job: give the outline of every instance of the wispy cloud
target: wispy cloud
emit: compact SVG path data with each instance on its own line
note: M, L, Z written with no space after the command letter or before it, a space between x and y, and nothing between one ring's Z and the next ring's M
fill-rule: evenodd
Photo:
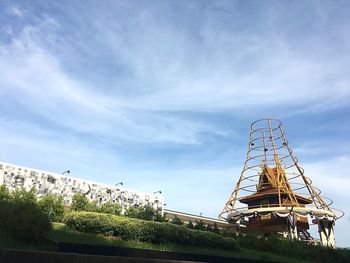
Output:
M342 210L345 213L344 217L337 221L335 229L336 232L337 244L342 247L349 246L348 231L350 224L349 218L350 210L350 206L348 201L350 197L349 189L350 185L350 179L346 168L350 161L350 155L344 155L342 156L338 156L326 160L310 163L306 163L303 167L307 176L311 178L314 186L318 187L322 191L321 195L325 197L327 203L329 199L333 201L332 207ZM340 215L342 214L336 212Z
M203 131L211 131L217 134L221 133L208 125L203 123L191 121L176 117L166 117L151 111L141 112L137 109L123 105L120 98L107 96L100 90L91 88L88 84L78 82L65 73L56 57L47 50L40 43L41 39L37 40L42 24L49 24L46 19L53 20L47 17L37 26L25 26L20 35L7 44L0 45L0 64L2 93L11 97L28 109L54 123L78 132L85 132L101 136L146 142L164 142L168 141L176 143L199 143L198 135Z
M311 104L319 110L349 102L349 91L348 78L345 70L348 60L333 54L322 53L317 57L307 54L307 50L302 47L295 46L285 32L277 33L273 30L277 25L267 25L266 31L249 33L240 29L229 31L225 28L218 28L217 24L221 22L219 15L206 17L206 13L202 14L206 22L189 29L177 26L168 21L158 22L164 17L158 13L159 9L150 9L134 11L133 16L110 22L106 30L106 19L96 20L93 27L99 32L99 42L106 40L104 47L129 70L137 82L145 83L148 92L139 94L135 97L124 99L128 106L144 109L171 110L236 110L247 107L254 109L267 104L271 107L287 104L309 109ZM233 23L237 22L235 18L231 19L223 11L223 16ZM194 39L189 30L195 30L199 33ZM334 34L341 37L345 32L340 29ZM132 29L125 26L129 21L133 25ZM105 11L107 19L112 15ZM127 82L127 87L133 89Z
M207 22L195 28L199 33L195 39L186 28L178 28L170 20L160 24L157 15L160 10L151 8L134 11L133 17L122 16L120 20L110 20L112 13L103 9L105 16L95 16L91 22L76 12L76 17L92 27L97 33L96 38L92 42L74 38L65 41L63 35L56 29L66 26L61 16L56 18L46 13L34 24L25 25L17 36L13 37L11 43L1 45L1 70L3 78L2 87L11 90L16 99L37 113L65 127L107 136L115 135L124 139L139 138L149 141L172 141L178 143L196 143L200 141L201 131L214 132L215 128L210 125L176 117L166 118L162 117L162 111L239 111L248 107L255 113L261 106L278 107L292 105L302 109L310 110L310 106L317 109L338 106L348 102L350 94L348 75L338 77L340 69L347 67L347 59L334 61L329 56L318 59L307 56L303 50L295 49L283 35L268 31L261 34L238 30L234 33L218 29L217 24L221 19L217 16L209 16ZM130 72L125 78L118 72L108 71L110 82L109 86L95 87L95 83L81 81L66 71L65 58L52 51L55 40L63 46L59 49L73 49L72 43L85 48L84 52L90 49L94 56L100 55L106 57L104 51L109 53L112 65L119 63L124 71ZM103 50L97 46L97 51L93 50L96 43L104 43ZM185 129L177 129L180 123L184 123ZM79 53L71 58L73 64L75 58L79 59ZM18 13L21 11L18 7L11 7ZM94 69L83 74L94 74ZM77 37L77 32L73 30L72 35ZM159 124L155 130L153 123ZM138 136L132 131L140 131Z
M22 17L26 11L17 7L18 6L12 6L8 8L8 12L18 17Z
M287 128L287 135L302 161L302 165L317 185L346 209L348 205L340 200L347 198L347 174L339 168L347 165L349 152L347 141L348 126L346 117L350 110L350 66L349 7L347 3L336 5L324 2L293 3L279 2L252 5L244 1L190 2L186 1L150 3L146 1L128 2L106 1L103 6L92 1L38 2L13 2L0 6L0 38L0 94L3 99L0 105L0 136L5 140L0 146L2 159L56 171L67 166L83 177L112 183L117 178L145 191L158 185L167 195L169 207L215 216L226 200L239 174L244 157L248 136L249 123L257 118L269 116L281 118ZM327 170L334 172L330 183ZM337 193L338 185L342 191Z
M350 193L348 189L350 185L350 179L347 172L346 167L350 161L350 156L346 155L343 156L337 156L333 158L326 160L316 162L312 163L308 163L304 165L305 170L308 171L308 175L314 183L318 188L322 189L323 195L335 198L340 201L343 206L350 197ZM346 208L350 213L350 206L346 203ZM335 202L335 206L337 205Z

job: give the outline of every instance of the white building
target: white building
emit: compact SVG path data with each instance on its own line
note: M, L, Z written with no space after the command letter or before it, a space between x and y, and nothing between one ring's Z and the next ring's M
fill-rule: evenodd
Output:
M73 197L75 193L81 193L87 197L91 202L96 201L99 205L107 202L118 203L121 205L123 213L128 208L132 206L138 207L148 205L159 211L163 214L164 202L164 197L157 194L145 193L129 189L119 186L113 186L99 183L51 172L43 171L35 169L2 162L0 162L0 185L5 184L9 189L11 191L18 187L23 187L27 190L29 190L33 187L35 187L39 198L47 194L53 194L63 196L65 205L70 205Z

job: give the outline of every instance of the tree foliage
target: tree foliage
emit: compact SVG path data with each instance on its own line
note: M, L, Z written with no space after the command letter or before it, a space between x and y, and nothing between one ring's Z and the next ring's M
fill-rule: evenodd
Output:
M215 233L220 234L220 231L216 223L215 222L213 226L212 224L211 231Z
M80 193L75 193L72 199L71 209L74 211L86 211L88 210L89 202L87 198L87 197Z
M198 221L196 219L196 225L195 223L194 229L199 230L204 230L202 231L206 230L206 226L202 220Z
M194 226L191 220L190 220L187 225L187 228L192 229L194 229Z
M100 205L96 202L89 202L89 201L86 196L83 195L79 193L75 193L72 200L71 210L76 211L80 211L95 212L111 214L116 215L120 215L121 211L121 206L117 203L106 202L106 203Z
M189 246L197 246L215 248L224 248L233 250L237 250L236 241L232 238L226 238L210 232L191 230L183 226L167 223L156 222L105 214L88 212L73 212L65 215L65 222L69 227L78 231L110 235L112 232L112 235L123 239L155 243L172 243Z
M171 223L178 225L183 225L184 224L181 219L176 216L171 220Z
M11 194L13 203L14 202L18 202L35 203L36 205L37 201L36 194L36 190L33 186L28 192L25 188L21 187L23 188L16 188Z
M0 226L8 229L13 236L21 240L33 242L40 242L45 240L46 233L51 227L50 221L48 215L41 210L35 196L35 189L33 188L27 192L24 188L17 189L11 193L7 189L3 184L0 188Z
M165 217L161 215L161 213L157 210L154 209L150 206L143 206L141 207L131 207L127 210L126 215L128 217L141 219L151 221L165 222L166 221Z
M120 215L122 210L120 205L118 203L114 203L108 202L101 205L98 210L99 211L102 213L110 214L115 215Z
M0 202L5 202L10 201L11 197L10 193L7 187L5 186L7 185L2 184L4 185L0 185Z
M51 222L60 222L63 220L64 212L63 197L50 194L49 194L47 195L46 195L40 199L39 198L38 204L41 210L49 216Z

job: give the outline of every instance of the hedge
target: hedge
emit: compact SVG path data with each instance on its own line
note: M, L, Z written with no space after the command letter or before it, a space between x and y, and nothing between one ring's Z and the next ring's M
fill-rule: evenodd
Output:
M0 227L8 230L16 238L24 241L33 242L44 242L46 239L46 234L51 227L49 218L39 207L36 201L33 190L27 192L25 189L18 189L11 193L8 190L5 185L0 185Z
M252 236L246 235L237 238L237 242L239 247L269 252L282 255L289 257L318 262L333 263L342 262L350 262L350 249L334 249L326 247L319 245L314 245L308 244L302 241L282 239L278 238L277 236L271 235L267 238L257 238L256 236Z
M162 223L118 216L91 212L72 212L65 215L65 224L72 229L83 232L99 234L112 235L127 240L131 240L155 243L174 243L179 245L194 246L212 248L222 248L237 251L238 247L235 239L226 237L206 231L192 230L180 225L176 225L169 223Z

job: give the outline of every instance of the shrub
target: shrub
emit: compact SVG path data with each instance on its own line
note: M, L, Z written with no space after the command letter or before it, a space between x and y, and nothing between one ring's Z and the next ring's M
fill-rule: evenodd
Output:
M38 204L41 210L46 214L47 214L51 222L61 222L63 219L64 212L63 197L50 194L41 198L38 202Z
M7 187L5 186L7 185L2 184L4 185L0 185L0 202L4 202L2 201L6 202L10 201L11 197L10 193Z
M26 191L26 189L22 187L23 188L16 188L11 194L11 201L15 203L22 202L37 203L36 192L35 188L33 187L28 191Z
M131 207L127 210L126 215L127 216L132 218L136 218L146 220L153 220L155 216L155 210L150 206L145 206L141 207Z
M105 213L115 215L120 215L122 210L120 205L118 203L114 203L108 202L106 203L101 205L98 210L99 211L102 213Z
M213 223L215 224L211 227L210 231L211 231L217 234L220 234L220 231L216 223Z
M178 225L183 225L184 224L181 219L176 216L171 220L171 223Z
M1 185L0 188L0 225L4 226L5 224L6 226L7 222L11 216L10 217L10 212L9 210L10 206L9 205L12 197L6 185Z
M50 221L48 217L38 206L33 203L27 202L21 202L14 204L12 210L12 217L8 224L8 228L13 235L17 238L21 240L35 242L41 242L45 240L46 233L51 227Z
M140 219L144 220L161 222L165 222L167 221L165 217L161 215L161 213L157 210L156 210L152 207L148 205L140 207L131 207L127 210L126 215L127 217Z
M89 205L89 201L88 201L87 197L80 193L75 193L72 199L72 203L71 208L73 211L87 211Z
M120 205L118 203L114 203L108 202L101 205L100 205L96 202L89 202L87 197L80 193L75 193L72 200L71 210L76 211L96 212L109 214L116 215L120 215L122 210Z
M35 188L27 192L24 188L20 189L16 189L13 193L9 193L6 187L2 186L0 190L1 194L0 205L0 225L8 229L12 235L21 240L33 242L40 242L44 240L46 233L51 227L48 216L39 208L35 195Z
M269 237L265 238L258 238L254 236L249 236L248 235L237 238L238 244L241 247L274 253L290 257L313 261L318 262L350 262L350 251L346 249L333 249L317 245L310 245L305 243L301 241L294 240L294 241L279 238L274 235L270 235Z
M168 220L165 215L167 214L165 212L164 217L159 210L155 210L155 215L153 220L159 222L168 222Z
M194 229L194 226L192 222L193 221L189 221L187 225L186 224L187 228L192 229Z
M201 219L200 221L196 221L196 223L194 227L194 229L200 230L204 230L202 231L206 230L206 227L203 221Z
M162 223L131 218L88 212L71 212L65 216L65 222L67 226L73 229L84 232L108 234L112 232L114 236L117 236L127 240L141 241L155 243L175 243L181 245L198 246L216 248L222 248L234 250L237 250L238 248L234 239L221 236L214 233L189 229L184 226L171 224L172 223Z

